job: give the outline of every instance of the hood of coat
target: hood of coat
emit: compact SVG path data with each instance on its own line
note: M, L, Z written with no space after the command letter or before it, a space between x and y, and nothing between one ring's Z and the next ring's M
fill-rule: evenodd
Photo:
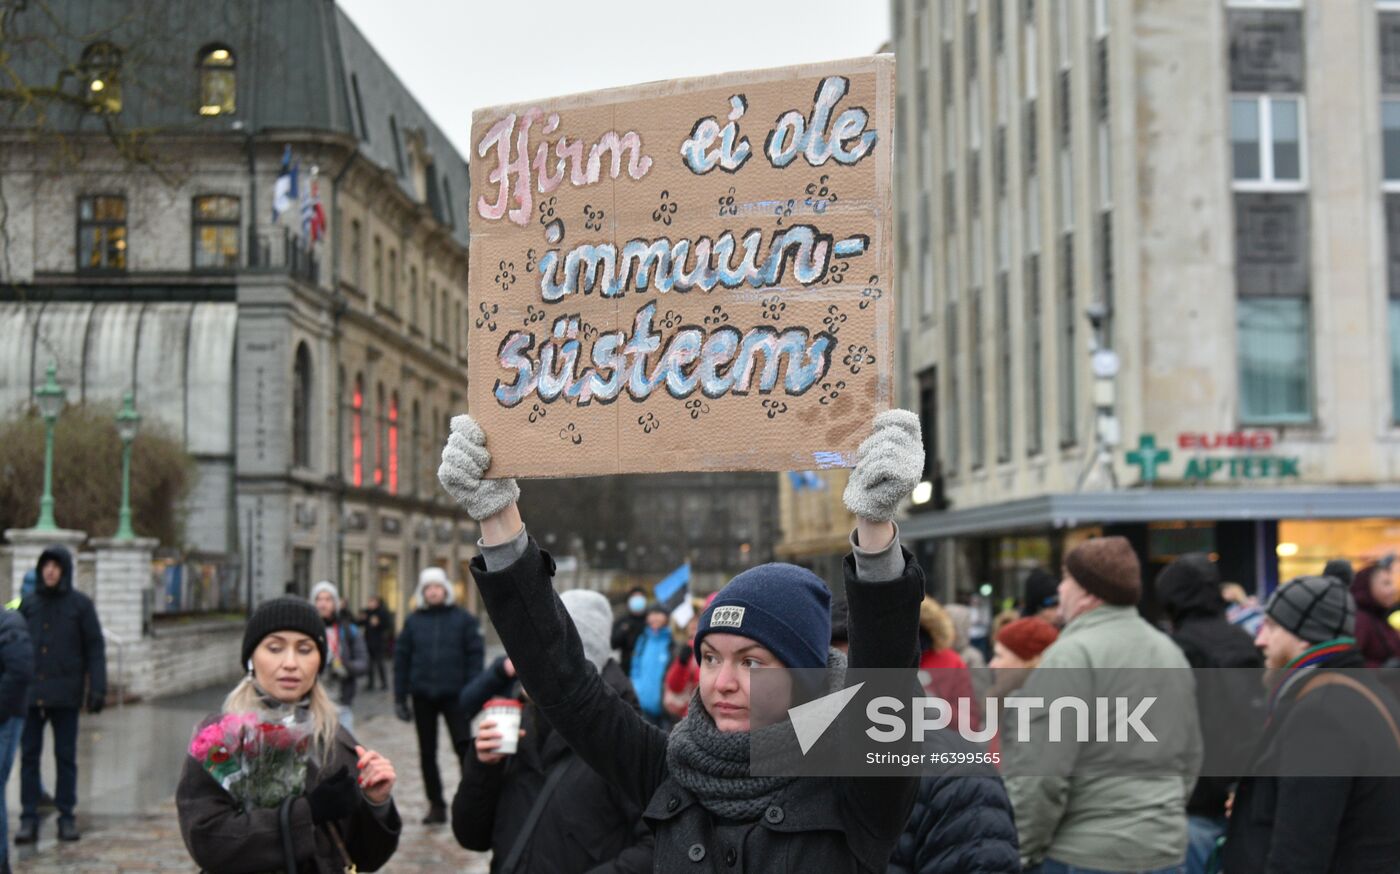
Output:
M446 590L446 597L442 606L452 606L455 601L455 591L445 571L436 567L424 568L420 575L414 595L414 604L416 609L427 609L428 605L423 596L424 589L431 585L440 585Z
M36 564L37 585L35 590L41 594L51 594L55 595L67 593L73 589L73 562L72 557L68 549L60 545L56 545L47 548L42 552ZM58 586L51 588L45 585L43 581L42 569L45 563L53 559L58 562L63 570Z
M1162 570L1156 581L1157 598L1173 622L1189 616L1219 616L1226 612L1227 605L1221 593L1221 577L1218 569L1205 553L1192 553L1181 557Z

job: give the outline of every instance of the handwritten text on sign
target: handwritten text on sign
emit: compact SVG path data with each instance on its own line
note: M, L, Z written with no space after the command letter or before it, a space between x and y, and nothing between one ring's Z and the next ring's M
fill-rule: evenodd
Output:
M848 463L874 412L889 405L891 352L889 189L893 61L874 57L848 63L672 82L479 112L474 118L470 365L472 411L495 438L493 473L530 476L668 470L808 468Z

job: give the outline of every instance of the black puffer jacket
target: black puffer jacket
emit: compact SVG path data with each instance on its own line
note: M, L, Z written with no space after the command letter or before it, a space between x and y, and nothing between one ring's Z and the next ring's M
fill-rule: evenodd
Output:
M884 872L891 852L908 818L918 786L917 777L798 778L755 820L727 821L711 813L669 773L666 736L606 685L584 655L578 635L553 587L554 562L531 538L522 554L507 568L489 572L481 555L470 565L495 626L526 688L549 722L586 763L645 809L643 815L656 837L655 872L824 872ZM858 579L853 556L847 555L844 567L850 614L850 668L915 668L918 614L923 592L923 572L906 550L903 575L889 582Z
M85 704L84 687L87 687L87 701L106 699L105 644L95 608L89 597L73 588L73 561L68 549L55 545L42 553L37 564L39 580L36 592L25 598L19 608L28 625L34 653L35 676L29 697L29 706L53 708L79 708ZM43 582L42 566L50 559L57 560L62 568L62 576L57 586L49 587Z
M413 695L435 698L450 697L455 700L464 686L481 672L484 659L484 643L477 620L469 611L449 604L420 608L409 616L397 641L394 660L395 672L395 700L402 701Z
M463 779L452 805L452 827L459 844L468 849L492 852L491 872L498 874L520 838L522 829L546 782L555 771L561 771L512 874L641 874L652 870L654 838L641 820L641 809L579 759L533 704L527 702L522 717L523 736L517 754L494 766L481 763L472 749L464 757ZM638 706L634 689L615 661L604 665L603 681L634 708Z
M1396 811L1400 811L1400 778L1359 775L1400 773L1400 744L1379 709L1359 692L1338 685L1309 687L1321 675L1342 672L1366 685L1388 710L1393 720L1400 720L1400 703L1378 683L1359 652L1353 648L1332 658L1317 670L1306 669L1284 688L1251 766L1252 775L1240 783L1230 815L1222 869L1230 874L1390 874L1400 871L1400 831L1395 828ZM1354 776L1278 776L1298 772Z
M1202 552L1182 556L1163 570L1156 580L1157 595L1173 627L1172 640L1180 647L1197 676L1197 698L1200 703L1202 737L1206 740L1204 772L1218 775L1230 763L1247 761L1263 722L1263 697L1258 684L1249 681L1244 671L1218 672L1198 669L1263 669L1263 659L1248 633L1226 620L1226 604L1221 593L1221 579L1216 565ZM1225 804L1235 780L1227 776L1204 776L1199 778L1186 807L1189 815L1217 818L1225 816Z
M887 874L1019 874L1022 870L1017 833L1011 804L1001 777L989 767L979 773L962 772L923 776L910 819L890 858ZM944 731L939 738L952 751L973 751L972 744Z
M18 612L4 609L0 614L0 721L26 715L29 689L34 675L34 651L27 624Z

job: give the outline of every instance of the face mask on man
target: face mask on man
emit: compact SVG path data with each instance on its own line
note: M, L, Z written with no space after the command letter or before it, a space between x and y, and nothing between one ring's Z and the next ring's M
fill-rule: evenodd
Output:
M639 594L630 596L627 603L630 611L634 614L640 614L646 609L646 598L642 595Z

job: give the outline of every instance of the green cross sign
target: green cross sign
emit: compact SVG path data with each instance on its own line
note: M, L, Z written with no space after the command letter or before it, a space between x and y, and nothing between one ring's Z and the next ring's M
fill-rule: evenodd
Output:
M1141 480L1145 483L1153 483L1157 478L1157 469L1159 464L1164 464L1170 461L1171 457L1170 451L1165 449L1157 449L1154 435L1146 434L1140 436L1138 449L1127 452L1126 457L1128 463L1138 465L1141 472Z

